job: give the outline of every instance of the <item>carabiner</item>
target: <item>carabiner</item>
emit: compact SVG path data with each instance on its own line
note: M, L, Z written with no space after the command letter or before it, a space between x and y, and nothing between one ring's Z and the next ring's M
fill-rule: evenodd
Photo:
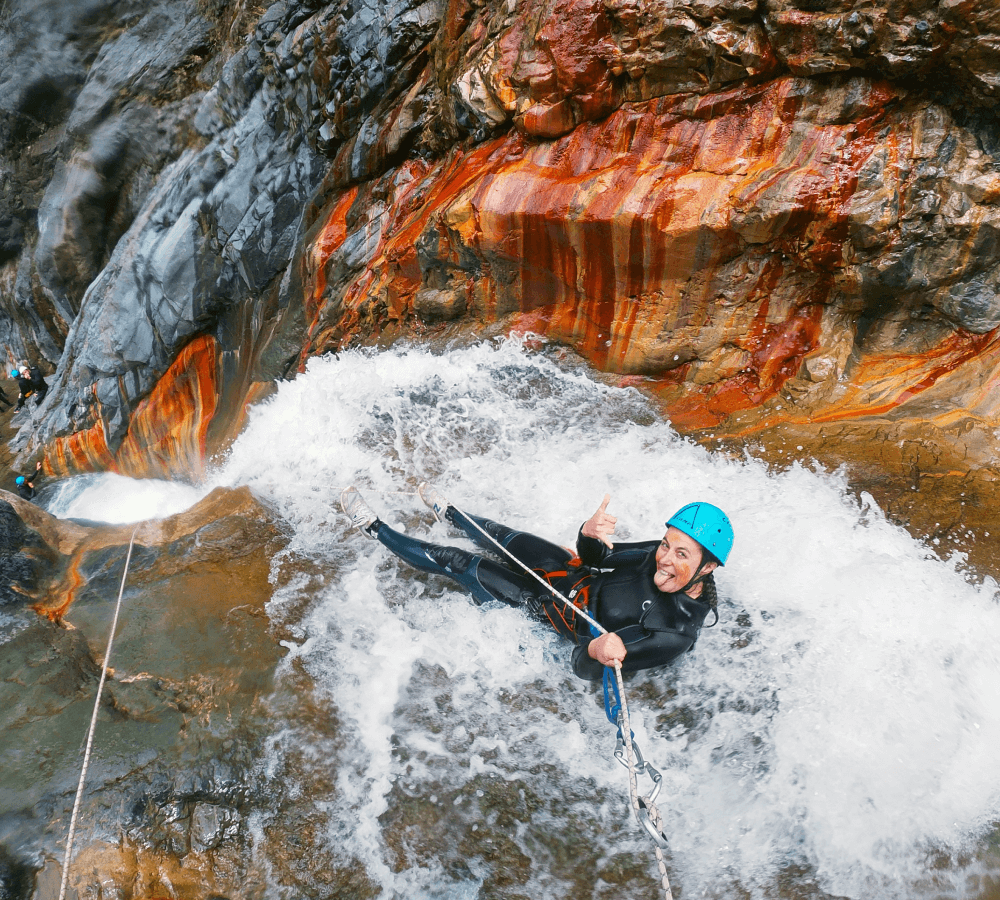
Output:
M619 728L614 756L624 767L628 768L629 764L626 756L624 739L620 725ZM637 744L633 738L632 747L636 775L644 772L647 765Z
M649 803L654 803L662 785L662 774L647 762L645 765L645 769L653 783L653 787L651 792L645 800Z
M639 809L637 812L637 818L640 824L646 831L654 842L662 849L669 849L669 844L665 835L656 828L649 815L646 798L639 798ZM652 802L650 797L649 802Z

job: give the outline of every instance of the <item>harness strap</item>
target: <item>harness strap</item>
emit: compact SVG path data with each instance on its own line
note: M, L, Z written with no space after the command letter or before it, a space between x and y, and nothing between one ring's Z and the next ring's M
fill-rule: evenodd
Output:
M553 597L542 598L542 610L549 622L557 633L574 640L578 640L577 628L579 619L577 612L589 610L589 595L592 573L584 572L565 592L567 599L573 604L557 603ZM571 569L550 571L535 568L533 571L542 577L551 588L555 590L554 579L571 577ZM572 566L576 560L568 560L568 565ZM594 630L592 625L588 628L593 634ZM599 637L600 631L593 635Z

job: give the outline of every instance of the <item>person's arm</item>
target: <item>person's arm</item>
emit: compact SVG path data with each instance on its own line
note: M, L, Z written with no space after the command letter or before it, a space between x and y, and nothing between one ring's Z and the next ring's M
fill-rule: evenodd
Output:
M632 565L638 562L651 550L655 549L660 544L658 540L637 542L617 542L612 549L602 542L586 536L581 528L577 538L577 554L583 563L594 568L612 569L625 565Z
M584 565L596 568L615 568L621 565L634 564L647 552L657 546L660 541L628 542L614 542L610 539L615 530L617 518L608 514L606 510L611 497L607 493L598 510L581 527L577 537L577 554Z
M591 647L602 639L612 637L618 638L627 652L621 664L623 673L670 664L693 646L694 640L678 630L646 632L639 626L629 626L617 634L605 635L573 650L572 661L574 673L579 677L589 680L598 680L602 678L605 666L593 654L600 654L604 648L599 646L591 653Z

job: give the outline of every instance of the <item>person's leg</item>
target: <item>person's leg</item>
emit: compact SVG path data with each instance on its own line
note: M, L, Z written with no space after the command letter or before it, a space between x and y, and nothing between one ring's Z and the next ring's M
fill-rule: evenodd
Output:
M566 569L573 556L568 550L536 535L516 530L486 518L465 513L449 505L445 514L447 519L466 534L480 547L499 554L495 541L517 559L532 569L541 569L547 572ZM485 531L493 541L484 536L479 529Z
M521 606L538 593L534 581L526 574L519 573L494 561L462 549L433 544L409 537L376 520L367 529L376 539L397 556L416 568L433 573L448 576L468 590L477 604L498 600L516 607Z
M559 634L572 640L578 640L576 614L528 573L523 573L495 561L459 548L436 545L403 535L376 519L366 530L398 557L421 570L448 576L469 591L477 605L498 599L510 606L522 609L537 621L548 622ZM583 607L587 606L589 577L571 570L558 573L553 585ZM563 549L550 544L566 558L570 555ZM529 539L535 536L517 532L513 535Z
M530 533L519 531L486 518L466 514L449 505L444 515L450 522L463 531L480 546L502 556L494 541L529 568L535 570L564 597L579 608L586 608L589 600L589 572L579 568L580 563L569 550ZM577 630L584 624L577 621L575 610L553 594L528 573L524 573L519 582L520 594L517 602L505 601L523 607L536 620L549 623L559 634L572 640L578 640ZM479 528L486 532L492 540L484 536ZM515 570L516 563L507 563Z

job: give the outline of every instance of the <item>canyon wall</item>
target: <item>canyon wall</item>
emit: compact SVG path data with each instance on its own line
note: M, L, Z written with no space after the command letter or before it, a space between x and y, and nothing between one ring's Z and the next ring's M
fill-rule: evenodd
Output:
M403 337L466 340L485 333L531 332L570 346L599 368L658 395L676 427L704 439L787 441L895 469L960 474L988 467L996 452L1000 254L1000 133L993 110L1000 90L1000 7L966 2L785 2L781 0L511 0L486 6L463 0L240 3L176 0L151 10L126 0L38 4L10 4L0 46L0 337L10 360L41 359L52 373L46 402L18 414L13 449L24 459L43 453L51 475L112 468L127 474L194 477L239 429L247 406L319 353Z

